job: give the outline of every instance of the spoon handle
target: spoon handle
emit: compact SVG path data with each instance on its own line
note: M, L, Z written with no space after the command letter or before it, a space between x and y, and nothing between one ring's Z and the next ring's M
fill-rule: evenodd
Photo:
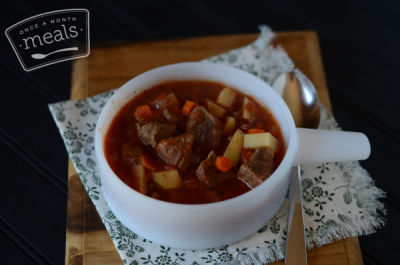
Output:
M356 132L333 131L327 130L317 130L313 129L297 128L297 132L299 145L296 156L294 160L294 165L295 165L330 162L348 161L357 160L363 160L369 157L371 149L369 141L366 135L362 133Z
M303 206L302 198L301 175L300 177L301 171L300 165L291 169L290 182L288 205L288 215L287 238L286 244L285 265L307 265L307 254L306 249L304 229L303 212L302 210Z

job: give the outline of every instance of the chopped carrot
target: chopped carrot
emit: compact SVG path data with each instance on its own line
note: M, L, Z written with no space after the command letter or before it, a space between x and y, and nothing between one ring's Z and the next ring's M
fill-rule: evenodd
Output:
M189 115L193 109L197 106L197 103L193 102L194 101L187 100L182 108L182 112L185 116L189 116Z
M150 116L151 116L152 112L151 108L147 105L141 105L136 108L135 114L134 114L136 119L138 120L142 119L147 118Z
M142 165L146 168L150 170L156 170L157 168L152 162L149 156L148 156L144 154L142 154L140 158Z
M250 129L248 130L248 134L253 134L262 133L266 132L262 129L254 128L255 129Z
M228 158L224 156L218 156L215 161L215 166L216 164L217 169L223 172L225 172L229 171L232 167L232 161Z

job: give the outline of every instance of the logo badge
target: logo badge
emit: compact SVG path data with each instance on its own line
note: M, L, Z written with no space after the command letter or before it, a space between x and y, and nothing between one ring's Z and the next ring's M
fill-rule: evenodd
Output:
M25 71L31 71L42 67L60 62L89 56L90 50L89 25L89 11L85 9L65 9L45 13L34 16L17 23L6 29L5 33L22 66Z

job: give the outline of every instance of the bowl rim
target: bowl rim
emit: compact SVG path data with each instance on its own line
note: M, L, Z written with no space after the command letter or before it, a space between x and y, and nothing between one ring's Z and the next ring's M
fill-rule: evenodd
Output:
M260 193L268 185L273 185L280 181L279 177L283 178L285 174L282 171L290 169L296 154L298 146L298 139L293 118L286 104L280 96L274 91L270 85L257 77L245 71L230 66L201 62L187 62L181 63L170 64L155 68L138 75L128 81L119 88L114 93L103 108L96 123L95 136L95 145L96 163L102 164L102 168L106 171L104 175L99 173L102 179L105 175L113 181L113 182L121 191L120 195L129 200L133 197L137 200L141 201L149 206L160 207L171 210L188 211L192 210L195 211L203 209L222 209L232 204L237 205L244 201L255 193ZM111 118L107 119L107 113L113 107L111 102L115 101L125 90L133 90L135 82L153 75L157 75L167 70L180 70L189 68L198 69L207 68L211 68L216 71L227 71L248 79L268 89L274 99L285 116L290 136L288 141L285 141L286 148L286 152L283 159L277 169L261 184L255 188L238 196L225 200L211 203L195 204L187 204L170 202L159 200L143 194L130 187L121 180L114 172L109 165L104 153L104 140L112 121L122 108L132 100L136 96L141 93L132 93L132 97L123 104L119 105L115 113ZM174 80L200 80L197 78L193 78L181 79L177 78ZM245 94L240 87L232 87ZM224 81L208 79L211 81L224 83ZM263 106L267 105L265 103L258 101ZM108 126L104 128L104 124L108 122ZM104 190L104 182L102 182L102 187ZM167 82L165 80L157 83ZM254 98L254 95L248 94Z

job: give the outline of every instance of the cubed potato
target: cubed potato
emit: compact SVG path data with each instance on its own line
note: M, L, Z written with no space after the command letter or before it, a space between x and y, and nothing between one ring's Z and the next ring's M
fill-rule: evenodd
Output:
M217 103L220 104L220 105L228 108L232 106L234 102L236 96L236 92L229 88L224 88L220 93L217 99Z
M228 133L234 130L236 126L235 121L235 119L234 118L230 116L226 116L225 119L225 121L223 131L224 133Z
M255 103L251 100L246 97L245 98L243 104L243 118L246 119L251 120L249 119L254 119L255 113Z
M250 148L267 147L271 148L275 152L278 147L278 141L271 133L267 132L263 133L249 134L244 134L244 145L243 143L244 148Z
M171 109L180 105L179 101L175 95L174 93L170 93L167 95L164 94L166 93L162 93L154 100L150 103L151 105L152 106L158 110L162 111L166 109Z
M147 190L147 181L145 173L145 169L142 164L138 164L131 167L134 178L136 180L137 186L136 186L138 191L143 194L146 194Z
M155 172L153 172L153 180L163 188L166 189L173 189L178 188L182 185L182 181L181 179L178 171L174 169L171 170Z
M238 162L239 161L242 149L243 148L244 136L243 132L239 129L238 129L233 136L230 141L224 153L224 156L227 157L231 160L233 166L235 166Z
M209 100L207 100L206 104L208 111L216 117L219 118L221 118L226 114L227 110L217 104Z

